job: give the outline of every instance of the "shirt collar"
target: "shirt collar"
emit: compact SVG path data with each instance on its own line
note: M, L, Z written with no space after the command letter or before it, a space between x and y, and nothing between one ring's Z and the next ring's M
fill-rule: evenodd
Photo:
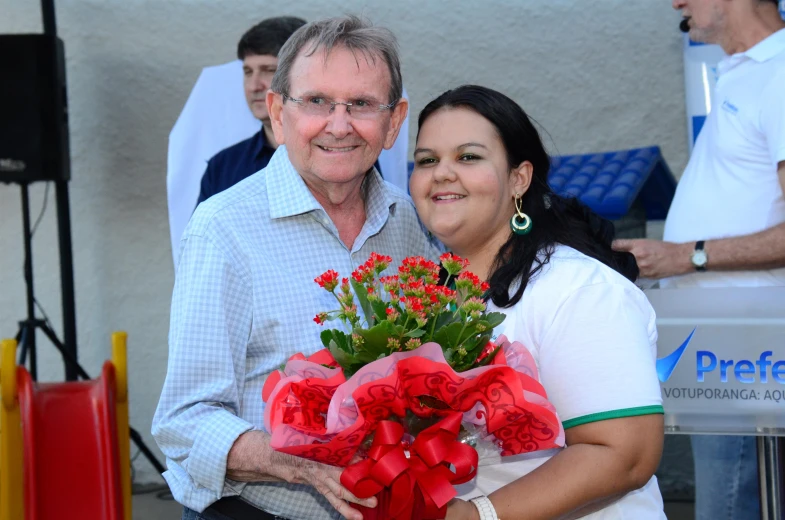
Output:
M366 220L367 236L371 236L381 231L391 213L395 212L395 202L390 193L390 189L381 176L377 169L374 166L367 176L366 181Z
M738 65L749 59L762 64L785 50L785 29L781 29L763 40L746 51L724 57L718 64L718 68L720 75L722 75Z
M276 150L266 169L267 192L271 218L283 218L318 210L324 211L290 161L285 145L280 145ZM395 204L387 186L376 169L374 167L366 179L365 191L366 195L366 226L375 231L379 231L386 221L389 214Z
M758 62L765 62L782 52L785 48L785 29L780 29L751 48L747 50L744 54L748 57Z

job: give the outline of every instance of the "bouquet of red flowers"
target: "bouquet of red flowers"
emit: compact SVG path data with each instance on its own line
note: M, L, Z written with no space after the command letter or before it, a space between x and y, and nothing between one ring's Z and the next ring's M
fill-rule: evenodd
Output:
M337 298L339 310L319 313L314 319L319 325L339 319L348 329L325 329L320 336L325 348L308 357L295 354L280 371L272 373L264 385L265 421L274 449L329 464L346 467L341 482L359 498L376 495L380 504L374 509L361 508L366 519L445 518L447 502L457 494L453 486L473 479L481 458L511 455L562 446L565 432L537 377L536 363L524 346L501 337L491 342L493 329L505 319L503 313L488 313L482 297L489 287L466 269L468 262L448 252L440 258L448 280L438 285L439 265L420 257L405 258L396 275L382 276L392 258L373 253L368 261L342 281L332 269L317 277L314 281Z

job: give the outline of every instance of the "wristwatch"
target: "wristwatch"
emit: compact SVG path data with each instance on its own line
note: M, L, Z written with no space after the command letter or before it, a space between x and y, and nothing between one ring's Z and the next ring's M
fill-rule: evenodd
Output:
M696 271L701 272L706 271L706 266L708 261L708 257L706 252L704 249L704 243L706 243L702 240L696 242L694 250L691 257L691 262L695 268Z
M480 520L501 520L498 516L494 507L491 501L484 495L482 495L469 500L474 504L478 511L480 516Z

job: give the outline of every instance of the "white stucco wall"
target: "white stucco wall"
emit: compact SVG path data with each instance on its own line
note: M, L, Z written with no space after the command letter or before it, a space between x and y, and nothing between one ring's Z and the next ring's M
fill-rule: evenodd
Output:
M166 370L169 303L173 282L165 190L167 137L202 67L233 59L236 42L247 28L266 16L292 14L311 19L347 12L360 13L391 28L400 40L405 80L414 116L436 93L469 81L496 88L515 98L549 132L552 153L565 154L660 145L671 168L679 175L687 159L681 38L677 30L679 18L666 0L358 0L236 1L200 0L61 0L57 6L59 32L66 44L72 166L71 194L79 356L89 374L98 374L102 361L109 356L109 334L118 328L129 331L131 422L154 447L149 428ZM0 337L13 336L25 310L19 188L0 184ZM36 295L61 335L61 323L56 224L52 192L48 208L34 242ZM40 32L41 26L38 1L0 0L0 33ZM62 363L44 337L39 338L40 380L62 380ZM156 481L155 471L140 457L136 465L138 481ZM43 203L43 184L32 188L34 218Z

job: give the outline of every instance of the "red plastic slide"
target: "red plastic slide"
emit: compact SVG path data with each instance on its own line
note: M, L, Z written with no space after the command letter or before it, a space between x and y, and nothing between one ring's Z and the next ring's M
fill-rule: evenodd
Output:
M34 383L24 368L17 369L25 464L24 491L26 520L123 520L123 502L117 442L116 397L115 371L111 362L105 362L100 378L88 381L56 383Z

